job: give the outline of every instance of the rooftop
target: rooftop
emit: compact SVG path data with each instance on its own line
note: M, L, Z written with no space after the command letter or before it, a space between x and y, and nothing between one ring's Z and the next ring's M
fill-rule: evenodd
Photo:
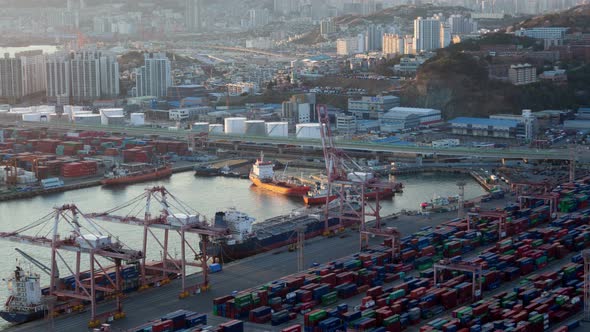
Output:
M419 114L419 115L424 114L430 114L432 113L439 114L442 112L439 110L427 108L423 108L403 107L395 107L391 109L390 108L389 112L406 113Z
M449 121L449 123L454 124L476 125L481 126L506 127L516 127L520 122L515 120L495 119L482 118L464 117L459 117Z

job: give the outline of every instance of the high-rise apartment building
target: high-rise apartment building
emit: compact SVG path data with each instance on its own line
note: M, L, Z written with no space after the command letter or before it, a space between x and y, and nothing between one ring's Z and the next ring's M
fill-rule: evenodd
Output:
M331 34L337 32L337 28L335 22L331 19L325 19L320 22L320 34L323 36Z
M419 17L414 20L414 45L416 53L432 50L448 46L450 42L450 37L449 28L443 23L439 17L435 16L430 18L425 18Z
M23 96L30 95L46 91L46 76L45 57L41 50L33 50L17 53L14 55L21 60L22 72L22 90Z
M372 51L377 51L382 49L383 33L383 29L380 27L372 24L368 26L367 31L365 35L365 51L369 52Z
M118 63L116 57L112 55L95 51L81 51L73 53L52 55L48 57L45 64L46 68L47 96L52 99L65 98L70 98L75 102L89 101L102 98L109 98L116 97L119 93L119 76Z
M270 15L268 9L264 8L266 9L250 9L248 13L249 13L249 26L253 28L256 27L260 27L266 25L270 22Z
M407 52L412 50L406 50L405 46L406 42L405 41L406 37L395 34L383 34L383 54L387 55L402 54L407 54Z
M340 38L336 40L337 55L342 56L346 56L351 55L357 52L358 48L358 42L357 38L351 37L353 38Z
M144 56L144 66L136 70L136 96L148 96L161 97L166 96L168 87L172 85L171 70L170 60L167 58L165 53L154 53L150 54L146 53Z
M17 58L11 58L7 52L4 57L5 58L0 59L0 97L10 100L16 100L22 97L22 69L21 60Z
M300 2L299 0L274 0L274 12L277 13L285 15L288 14L298 11Z
M186 0L185 11L185 24L188 32L201 32L203 27L203 0Z
M450 29L450 33L454 35L469 34L477 31L478 27L477 22L473 21L473 19L465 17L461 15L451 15L447 21L448 25Z

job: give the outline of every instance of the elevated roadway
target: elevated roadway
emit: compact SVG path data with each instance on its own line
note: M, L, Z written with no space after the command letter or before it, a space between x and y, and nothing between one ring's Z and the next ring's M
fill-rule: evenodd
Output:
M425 155L475 157L485 158L539 160L570 160L572 152L568 148L558 149L503 148L474 148L466 147L434 148L426 146L404 146L380 143L337 140L337 146L345 150ZM171 130L164 128L126 127L51 123L24 122L19 124L23 127L35 128L44 127L57 130L80 130L101 131L117 133L123 133L130 136L139 135L155 135L188 140L188 136L196 133L186 130ZM242 142L267 145L289 145L321 149L322 145L320 139L297 139L293 137L266 137L218 134L214 135L209 134L209 141ZM590 151L583 147L579 147L575 153L578 162L590 162Z

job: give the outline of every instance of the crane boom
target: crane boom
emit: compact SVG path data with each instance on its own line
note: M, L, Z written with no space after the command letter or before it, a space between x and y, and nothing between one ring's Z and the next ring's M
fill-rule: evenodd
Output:
M50 268L39 261L25 252L15 247L15 251L22 255L22 256L30 262L37 267L43 272L48 275L51 276L51 268ZM56 275L59 276L59 273L56 269Z

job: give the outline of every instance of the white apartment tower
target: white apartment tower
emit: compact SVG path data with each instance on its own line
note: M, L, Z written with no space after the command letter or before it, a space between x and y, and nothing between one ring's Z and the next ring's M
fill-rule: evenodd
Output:
M171 69L170 60L167 58L165 53L146 53L144 56L144 66L136 70L136 90L137 96L150 96L161 97L166 96L167 90L172 84L171 75Z
M203 27L203 0L186 0L185 9L185 24L188 32L201 32Z
M46 91L46 77L45 56L43 55L41 50L35 50L31 51L26 51L15 54L15 57L21 59L22 73L22 88L23 96L25 96Z
M430 18L426 18L419 17L414 20L414 45L416 53L432 50L448 46L450 42L450 35L447 25L446 27L439 17L435 16Z
M13 99L18 99L22 97L22 77L21 60L17 58L11 58L7 52L4 57L5 58L0 59L0 97L4 98Z

